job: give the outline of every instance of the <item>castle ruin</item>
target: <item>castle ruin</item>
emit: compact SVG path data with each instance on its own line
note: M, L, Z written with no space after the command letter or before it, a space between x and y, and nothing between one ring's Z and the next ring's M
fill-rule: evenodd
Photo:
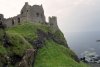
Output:
M6 27L10 27L23 23L21 22L25 22L29 21L27 22L37 23L37 22L41 23L45 23L49 24L52 28L58 29L57 20L57 18L55 16L51 17L49 17L49 23L47 23L45 19L44 10L42 6L43 5L35 5L31 6L27 3L29 2L25 2L25 4L21 10L19 15L9 18L5 19L7 18L4 18L3 14L0 14L0 23L2 23L6 25Z

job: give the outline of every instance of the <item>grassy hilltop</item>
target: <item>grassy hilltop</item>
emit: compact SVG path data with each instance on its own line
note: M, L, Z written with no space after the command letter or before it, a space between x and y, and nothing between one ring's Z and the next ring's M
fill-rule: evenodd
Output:
M5 42L3 42L4 34L4 32L1 28L0 31L0 67L6 66L11 67L21 67L20 64L23 64L24 65L23 59L23 57L27 57L28 53L27 55L24 55L28 52L25 52L29 49L32 49L37 52L34 53L34 59L30 59L30 57L27 58L29 59L24 59L25 60L27 60L31 63L25 64L30 66L27 67L34 67L32 66L37 67L88 67L87 65L81 62L79 62L75 54L69 49L67 44L63 35L61 31L56 31L56 32L52 30L49 26L49 25L38 23L29 23L27 22L10 28L8 28L5 30L6 34L7 41L5 45ZM40 45L35 45L38 43ZM31 53L30 51L29 54ZM22 62L23 62L23 63L19 63ZM32 54L31 55L32 57Z

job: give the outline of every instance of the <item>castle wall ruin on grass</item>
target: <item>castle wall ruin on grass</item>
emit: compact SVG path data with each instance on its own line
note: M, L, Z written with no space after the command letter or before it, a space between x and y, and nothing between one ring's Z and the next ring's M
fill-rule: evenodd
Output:
M0 23L2 23L6 25L6 27L11 27L19 24L23 22L31 22L36 23L37 22L42 23L46 23L48 24L53 28L57 29L58 27L57 22L57 18L55 16L49 17L49 23L46 22L44 13L44 9L43 9L42 5L35 5L31 6L27 3L29 2L25 2L25 4L21 10L19 15L9 18L5 19L7 18L4 18L3 14L0 14Z

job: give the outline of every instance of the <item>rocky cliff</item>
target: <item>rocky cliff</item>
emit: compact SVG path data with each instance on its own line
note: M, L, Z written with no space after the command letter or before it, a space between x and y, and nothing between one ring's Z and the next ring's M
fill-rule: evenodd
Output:
M33 23L35 24L28 22L9 28L6 28L2 25L0 25L0 67L86 67L88 66L79 61L78 57L76 56L74 52L72 52L68 46L68 45L65 39L63 34L60 30L54 31L53 30L49 25L40 23Z

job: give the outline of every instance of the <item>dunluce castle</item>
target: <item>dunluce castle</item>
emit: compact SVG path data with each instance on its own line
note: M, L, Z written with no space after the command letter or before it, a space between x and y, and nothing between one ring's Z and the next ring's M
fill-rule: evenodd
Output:
M48 24L53 28L56 29L58 29L57 20L57 18L55 16L49 17L49 22L47 23L45 19L44 10L42 6L43 5L34 5L32 6L27 3L29 2L25 2L25 4L21 10L19 15L9 18L5 19L7 18L4 18L3 14L0 14L0 23L5 24L6 27L10 27L23 23L21 22L25 22L29 21L27 22L38 23L36 22Z

